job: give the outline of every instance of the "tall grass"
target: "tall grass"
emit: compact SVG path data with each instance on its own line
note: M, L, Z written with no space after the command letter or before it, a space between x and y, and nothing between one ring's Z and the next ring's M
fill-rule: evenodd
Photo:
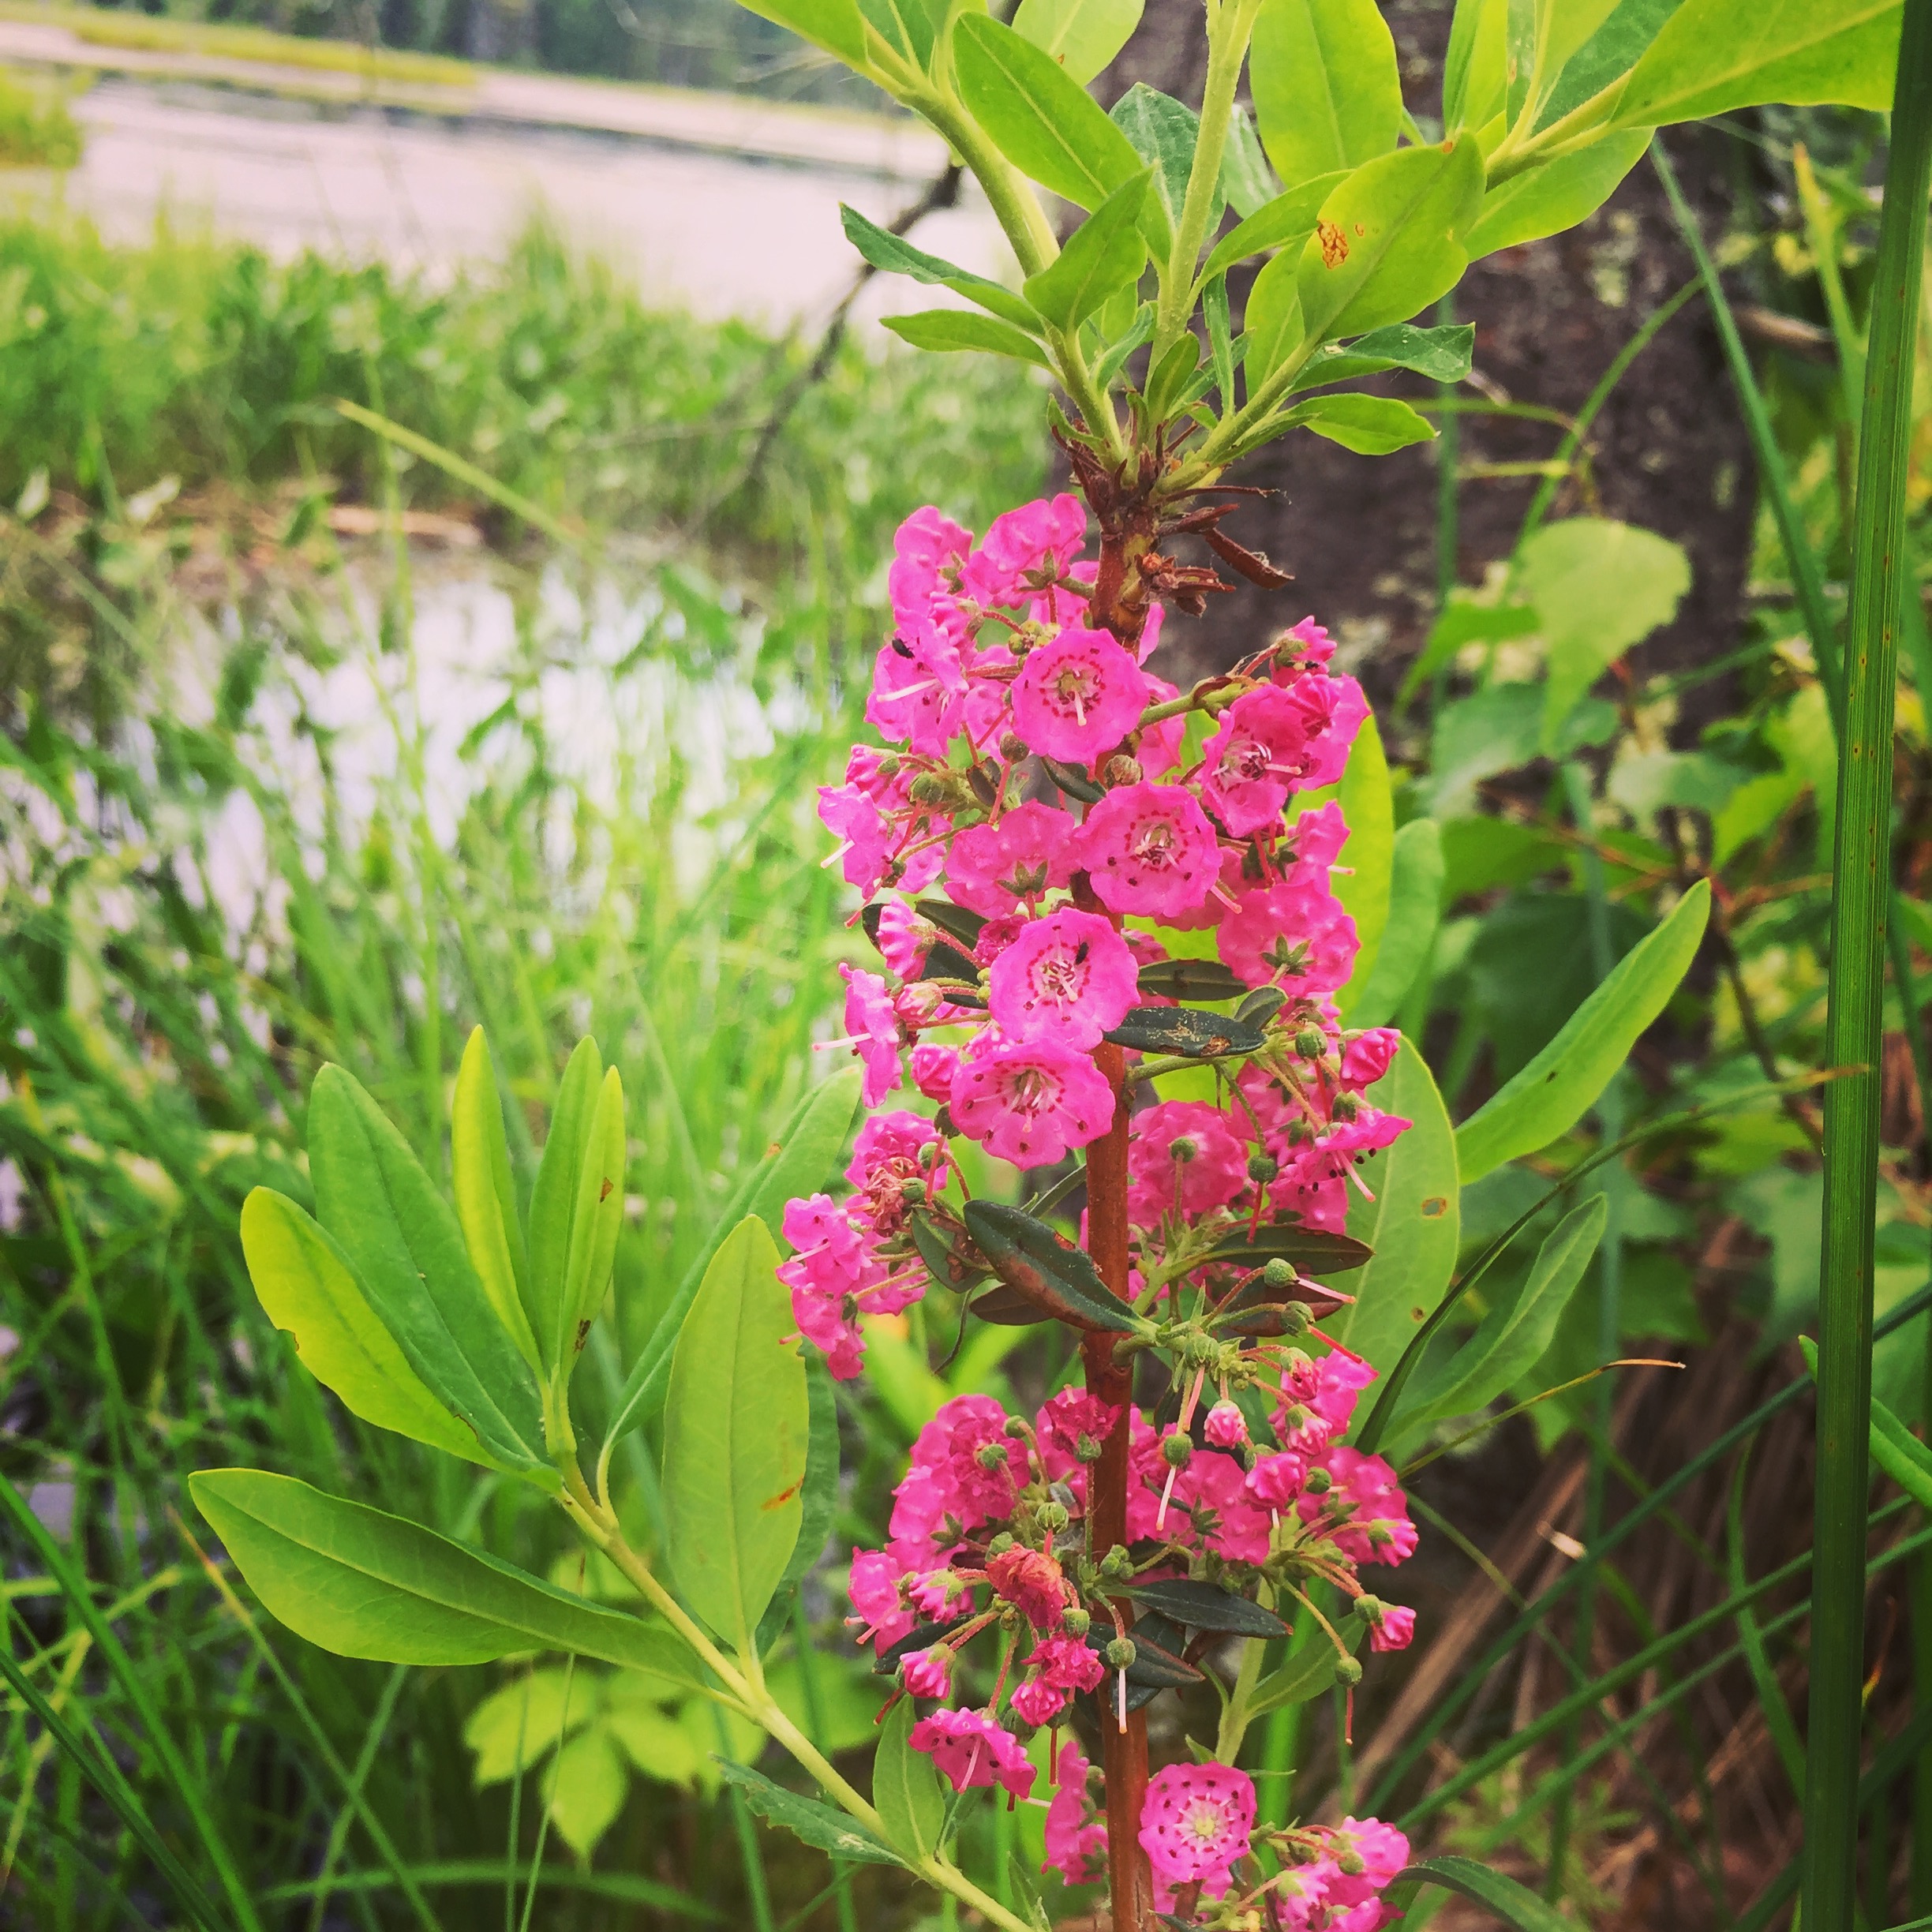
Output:
M69 108L65 92L44 81L0 66L0 168L20 167L70 168L80 160L82 148L81 133Z

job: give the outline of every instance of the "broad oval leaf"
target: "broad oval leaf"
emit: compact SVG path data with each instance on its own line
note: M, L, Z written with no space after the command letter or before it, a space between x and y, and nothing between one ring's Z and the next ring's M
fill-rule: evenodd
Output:
M1624 956L1548 1045L1457 1130L1456 1147L1462 1182L1466 1186L1509 1160L1538 1151L1568 1131L1597 1099L1638 1039L1662 1011L1691 964L1704 934L1709 909L1709 883L1700 878L1658 927Z
M1401 367L1442 384L1461 381L1469 376L1472 365L1474 328L1471 324L1425 328L1399 323L1373 331L1345 346L1335 345L1316 352L1297 376L1294 388L1303 390Z
M1324 1331L1367 1360L1385 1377L1447 1292L1454 1274L1459 1243L1459 1184L1455 1133L1429 1069L1414 1043L1405 1039L1384 1077L1368 1091L1370 1104L1413 1123L1389 1147L1376 1151L1359 1170L1372 1201L1351 1191L1349 1232L1373 1249L1370 1260L1351 1286L1356 1302L1325 1323Z
M809 1440L809 1398L788 1294L775 1276L780 1256L762 1221L749 1215L728 1236L713 1258L677 1338L665 1410L662 1485L667 1547L687 1604L744 1653L791 1559L801 1527Z
M1126 1587L1120 1593L1185 1628L1261 1638L1287 1635L1290 1626L1258 1604L1207 1581L1181 1578L1147 1582Z
M1477 218L1465 241L1472 262L1506 248L1555 234L1577 226L1608 199L1648 148L1650 137L1648 129L1615 135L1501 182L1485 193Z
M442 1405L409 1363L373 1309L341 1249L298 1205L276 1193L258 1186L245 1199L239 1221L245 1264L259 1301L275 1326L291 1335L302 1365L364 1421L475 1462L489 1462L474 1433Z
M857 1822L822 1802L789 1791L751 1768L721 1757L715 1759L721 1777L743 1791L751 1807L772 1823L783 1826L806 1843L844 1860L877 1864L901 1865L906 1862Z
M1432 950L1440 921L1445 873L1440 828L1432 818L1411 819L1395 833L1391 852L1391 879L1387 919L1372 968L1342 1016L1347 1026L1367 1028L1384 1025L1395 1016Z
M683 1689L702 1690L704 1681L688 1649L665 1627L595 1605L414 1523L267 1471L234 1469L197 1472L189 1478L191 1496L263 1604L290 1630L335 1654L388 1662L437 1665L481 1662L530 1650L571 1653L638 1671Z
M1039 313L1064 330L1071 331L1097 311L1114 292L1135 283L1147 260L1146 246L1136 227L1153 178L1151 170L1146 170L1114 191L1095 212L1073 232L1054 260L1024 285L1027 300Z
M560 1342L569 1323L569 1275L574 1225L578 1206L580 1185L603 1073L601 1056L593 1040L582 1039L569 1058L555 1100L532 1193L528 1238L530 1320L547 1367L555 1368L560 1359Z
M1245 365L1247 388L1251 396L1302 343L1305 332L1299 284L1300 259L1294 249L1286 247L1260 268L1250 290L1243 316L1246 352Z
M964 104L1007 159L1033 180L1084 209L1096 209L1110 193L1140 172L1144 164L1125 135L1053 57L1009 28L982 13L966 13L959 18L952 36L956 80Z
M496 1314L470 1261L455 1215L401 1136L351 1075L328 1065L318 1073L312 1092L309 1121L309 1155L320 1222L342 1248L373 1307L421 1380L474 1433L490 1459L554 1488L561 1481L545 1454L541 1395L533 1372Z
M1406 1904L1423 1885L1433 1885L1456 1893L1491 1911L1516 1932L1574 1932L1576 1922L1514 1880L1487 1866L1458 1855L1443 1855L1406 1868L1392 1880L1385 1895L1392 1904Z
M1209 1259L1238 1266L1260 1267L1276 1258L1287 1260L1297 1270L1320 1276L1358 1269L1369 1262L1373 1251L1366 1243L1351 1236L1304 1226L1296 1222L1263 1226L1251 1234L1244 1230L1226 1237L1211 1249Z
M1302 427L1357 455L1380 455L1435 439L1437 432L1432 425L1410 405L1394 398L1346 393L1315 397L1294 406L1275 420L1282 430Z
M872 1802L890 1842L915 1861L940 1850L945 1838L946 1803L932 1757L911 1747L908 1737L916 1717L912 1698L900 1698L882 1728L873 1765Z
M934 309L882 318L883 326L914 347L942 352L979 351L1005 356L1045 369L1051 366L1044 350L1032 336L994 316L954 309Z
M1137 153L1152 169L1152 191L1159 200L1161 217L1170 232L1181 218L1199 136L1199 116L1184 103L1137 80L1114 106L1109 117L1125 133ZM1223 205L1217 182L1206 230L1211 235L1219 228Z
M1264 1043L1262 1030L1250 1022L1230 1016L1187 1008L1151 1006L1133 1009L1104 1038L1114 1044L1149 1053L1201 1059L1212 1059L1257 1051Z
M1142 992L1187 1003L1236 1000L1245 997L1249 990L1245 983L1217 960L1179 958L1160 960L1140 967L1137 983Z
M853 67L863 70L868 66L865 24L856 0L740 0L749 12L787 28Z
M1087 1254L1042 1221L1004 1204L976 1200L966 1206L964 1216L968 1232L1002 1283L1043 1315L1088 1331L1133 1332L1138 1324L1129 1306L1110 1292Z
M1270 200L1245 219L1216 245L1201 273L1206 281L1249 256L1274 248L1297 252L1312 233L1324 200L1347 176L1339 171L1310 180Z
M528 1262L510 1167L501 1103L487 1039L481 1026L474 1029L465 1047L455 1091L451 1130L452 1179L458 1218L470 1256L497 1314L533 1370L541 1374L543 1361L526 1313Z
M758 1166L743 1181L716 1222L713 1238L687 1271L625 1381L607 1437L608 1443L657 1414L664 1401L676 1339L708 1267L727 1235L747 1215L754 1215L769 1228L781 1226L784 1206L792 1200L821 1190L844 1148L860 1096L863 1074L857 1066L846 1066L807 1092Z
M1053 58L1070 78L1084 87L1106 68L1125 45L1140 21L1145 0L1022 0L1012 22L1014 30Z
M945 287L1020 328L1037 333L1040 320L1026 301L1000 284L917 249L900 236L874 223L848 205L841 204L841 222L848 239L868 264L882 271L902 274L920 283Z
M1256 19L1249 60L1250 86L1262 144L1281 179L1291 188L1325 173L1353 168L1394 149L1401 124L1402 103L1394 37L1374 0L1267 0Z

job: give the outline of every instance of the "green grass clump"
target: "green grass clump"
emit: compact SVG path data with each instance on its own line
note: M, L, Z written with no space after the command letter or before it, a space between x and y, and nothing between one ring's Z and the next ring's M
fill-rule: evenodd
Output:
M0 167L71 167L79 162L82 150L82 132L69 109L64 94L0 67Z

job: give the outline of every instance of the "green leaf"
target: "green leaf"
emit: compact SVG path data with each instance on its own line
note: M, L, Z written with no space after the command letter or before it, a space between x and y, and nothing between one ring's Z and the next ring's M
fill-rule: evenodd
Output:
M528 1264L510 1166L500 1099L486 1037L481 1027L474 1028L465 1047L455 1091L451 1129L452 1178L457 1214L467 1251L499 1318L532 1369L541 1375L543 1362L526 1313Z
M944 1843L946 1803L932 1757L910 1748L909 1735L916 1718L913 1698L905 1696L897 1703L882 1728L874 1764L871 1799L889 1841L915 1861L937 1852Z
M1103 1035L1108 1041L1134 1050L1205 1060L1258 1051L1264 1039L1260 1028L1240 1018L1182 1007L1140 1007L1129 1011L1119 1024Z
M748 1766L721 1758L716 1761L724 1780L743 1789L752 1809L773 1823L784 1827L807 1844L847 1861L900 1866L906 1862L859 1824L824 1803L791 1792Z
M809 1405L803 1363L796 1345L789 1296L775 1276L779 1253L762 1220L747 1216L718 1249L677 1338L665 1410L662 1487L668 1550L687 1604L744 1654L786 1568L800 1532L809 1432Z
M1623 0L1565 67L1537 118L1544 126L1603 92L1629 73L1657 37L1664 23L1682 3L1682 0Z
M1051 264L1024 284L1027 301L1042 316L1069 332L1099 309L1114 291L1136 283L1147 260L1147 249L1137 227L1153 175L1144 170L1110 195L1102 206L1075 230Z
M1176 957L1141 966L1139 971L1138 986L1142 992L1188 1002L1226 1001L1242 998L1249 990L1247 984L1219 961ZM1925 919L1927 933L1932 935L1932 913Z
M462 1725L463 1743L474 1754L474 1780L478 1789L500 1782L539 1763L564 1736L592 1720L598 1700L596 1679L554 1667L527 1672L504 1685L477 1705Z
M593 1041L584 1038L571 1054L555 1101L532 1194L528 1239L530 1324L547 1367L555 1368L562 1359L559 1342L569 1327L572 1303L570 1275L574 1224L579 1204L580 1186L602 1074L601 1056Z
M1284 248L1260 268L1249 291L1243 319L1247 346L1245 368L1249 395L1300 346L1305 335L1299 284L1300 257L1292 249Z
M864 23L856 0L739 0L748 11L786 28L862 72L869 66Z
M1623 958L1549 1044L1458 1129L1456 1144L1463 1185L1468 1185L1506 1162L1535 1152L1568 1131L1596 1100L1640 1035L1662 1011L1694 959L1709 915L1709 884L1702 878L1694 883L1665 920Z
M397 1131L351 1075L331 1064L317 1073L308 1117L310 1164L320 1222L338 1243L374 1309L422 1381L474 1433L490 1460L553 1488L561 1481L545 1452L541 1395L534 1376L495 1312L469 1258L455 1216Z
M1400 128L1402 103L1394 37L1374 0L1266 0L1255 26L1249 62L1250 86L1262 144L1282 181L1291 188L1324 173L1357 167L1394 149Z
M1345 393L1316 397L1297 404L1273 419L1282 430L1302 427L1357 454L1380 455L1436 438L1436 429L1410 405L1392 398Z
M953 29L953 45L958 92L968 109L1005 158L1033 180L1081 208L1095 210L1113 191L1140 171L1143 163L1126 136L1053 58L1013 30L981 13L963 13Z
M846 237L867 263L884 272L903 274L923 284L942 286L1023 329L1037 331L1039 320L1024 299L999 284L925 253L841 203L841 219Z
M1254 216L1279 194L1282 188L1267 159L1252 120L1246 110L1237 104L1231 110L1230 129L1223 152L1219 185L1222 198L1242 218Z
M410 1365L373 1309L342 1250L302 1209L279 1194L258 1186L244 1200L240 1234L250 1279L263 1308L276 1327L290 1334L305 1368L362 1420L472 1461L490 1463L474 1432L443 1405Z
M579 1859L586 1859L620 1813L629 1785L628 1775L610 1731L601 1725L575 1735L561 1749L544 1781L550 1820Z
M1544 526L1523 546L1517 561L1516 588L1538 612L1548 667L1542 722L1542 750L1553 753L1562 726L1601 672L1625 651L1673 617L1691 578L1689 562L1683 547L1653 532L1608 519L1578 517Z
M1487 1866L1458 1855L1443 1855L1405 1869L1391 1882L1385 1895L1392 1904L1406 1904L1422 1885L1433 1885L1456 1893L1489 1910L1517 1932L1574 1932L1577 1923L1517 1882Z
M1608 1217L1608 1196L1599 1193L1570 1211L1546 1237L1518 1293L1492 1307L1471 1336L1446 1360L1418 1377L1391 1427L1391 1436L1410 1435L1434 1421L1477 1413L1527 1373L1548 1350L1559 1319L1600 1241Z
M820 1190L840 1161L859 1102L863 1078L860 1069L848 1065L808 1091L756 1169L741 1184L716 1222L712 1239L680 1283L628 1376L618 1400L607 1443L657 1414L663 1402L677 1335L710 1264L726 1237L749 1213L771 1228L781 1226L784 1207L790 1200Z
M1324 202L1346 176L1340 173L1315 178L1271 200L1244 219L1213 249L1203 270L1203 278L1209 280L1236 263L1267 249L1280 249L1294 254L1312 233Z
M857 0L860 13L902 62L921 74L931 71L934 51L949 10L948 0Z
M1179 1627L1266 1638L1288 1634L1289 1627L1278 1616L1260 1604L1208 1581L1180 1578L1123 1586L1118 1593L1159 1613Z
M814 1350L807 1350L805 1361L808 1413L807 1463L799 1532L791 1556L757 1631L757 1646L761 1656L769 1649L791 1620L794 1590L818 1560L833 1532L838 1500L841 1450L835 1387L825 1357Z
M1505 43L1508 0L1457 0L1444 66L1443 95L1445 133L1456 133L1468 127L1481 128L1501 110L1503 100L1507 51Z
M1563 155L1502 182L1484 194L1478 216L1465 241L1472 262L1510 246L1549 236L1577 226L1607 200L1649 147L1649 131L1641 129L1612 136L1571 154Z
M1791 105L1836 103L1881 111L1892 105L1901 13L1897 0L1684 0L1631 73L1619 102L1612 127L1650 127L1711 116L1773 101Z
M230 1469L195 1473L189 1480L192 1497L260 1601L290 1630L335 1654L388 1662L440 1665L481 1662L531 1650L571 1653L632 1669L687 1690L705 1688L690 1652L666 1627L594 1605L414 1523L266 1471Z
M1271 1259L1286 1259L1299 1271L1320 1276L1353 1271L1367 1265L1372 1252L1365 1245L1348 1235L1286 1222L1262 1225L1252 1236L1244 1230L1222 1240L1210 1252L1212 1259L1242 1267L1262 1267Z
M1012 21L1014 30L1053 58L1072 80L1084 87L1106 68L1125 45L1140 21L1145 0L1023 0Z
M1387 919L1372 968L1342 1017L1351 1028L1387 1024L1399 1009L1432 949L1440 920L1445 873L1440 829L1432 818L1412 819L1395 833L1392 844Z
M1589 43L1617 8L1618 0L1535 0L1536 65L1541 77L1538 87L1538 105L1550 95L1556 81L1573 57Z
M1113 107L1110 117L1127 136L1139 156L1152 168L1154 188L1170 229L1179 219L1189 185L1199 133L1199 117L1182 103L1142 83L1136 82ZM1211 234L1219 224L1221 206L1218 193L1210 215L1207 232Z
M1316 1631L1305 1648L1293 1652L1279 1668L1261 1679L1250 1698L1248 1708L1251 1720L1285 1705L1305 1702L1327 1690L1334 1683L1339 1654L1324 1632ZM1366 1630L1365 1619L1353 1613L1337 1625L1337 1631L1352 1656L1357 1648Z
M578 1177L578 1193L572 1220L562 1329L558 1339L557 1360L574 1360L601 1306L610 1282L616 1245L623 1217L626 1150L623 1097L620 1078L614 1066L605 1071L593 1113Z
M1294 388L1302 390L1398 368L1422 374L1439 383L1453 383L1466 380L1471 369L1474 328L1471 324L1421 328L1410 324L1398 324L1372 331L1345 346L1335 344L1316 352L1297 376Z
M915 347L938 351L978 351L1002 355L1050 369L1051 365L1043 350L1030 335L990 315L948 309L935 309L882 318L884 327Z
M1350 174L1329 195L1301 256L1298 279L1307 334L1316 339L1353 337L1390 323L1409 320L1455 286L1467 264L1462 238L1477 217L1483 183L1483 159L1473 138L1462 137L1440 147L1410 148L1373 159Z
M1129 1307L1108 1290L1088 1256L1043 1222L1005 1204L978 1199L967 1204L964 1216L968 1231L1002 1283L1043 1316L1085 1331L1133 1332L1138 1324Z
M1429 1069L1415 1043L1404 1038L1387 1074L1368 1091L1369 1103L1415 1123L1390 1147L1376 1151L1358 1171L1375 1199L1370 1202L1351 1189L1348 1232L1372 1250L1371 1259L1349 1286L1356 1302L1327 1318L1323 1329L1386 1375L1447 1291L1455 1270L1460 1234L1458 1180L1455 1136Z
M1370 972L1383 941L1389 916L1395 825L1393 792L1384 748L1373 713L1362 721L1335 795L1349 828L1343 857L1346 871L1338 871L1333 879L1336 897L1355 922L1359 947L1355 967L1349 981L1336 996L1338 1005L1345 1014Z

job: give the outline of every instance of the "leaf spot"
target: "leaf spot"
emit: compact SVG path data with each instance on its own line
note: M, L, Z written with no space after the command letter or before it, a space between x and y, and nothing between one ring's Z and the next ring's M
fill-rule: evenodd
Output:
M1419 1323L1425 1320L1425 1311L1421 1306L1412 1307L1410 1312L1411 1320Z
M1423 1218L1432 1219L1439 1218L1447 1212L1448 1204L1447 1196L1436 1196L1426 1198L1421 1204L1420 1212Z
M613 1189L614 1183L611 1178L605 1177L602 1181L599 1197L600 1204L608 1197Z
M1347 259L1350 251L1347 238L1339 225L1325 219L1319 219L1316 224L1316 237L1320 243L1324 267L1331 269L1338 268Z
M578 1322L575 1347L580 1352L584 1345L592 1326L591 1320L586 1319Z
M779 1509L798 1496L803 1487L804 1477L803 1473L797 1481L761 1504L761 1511L767 1512Z

